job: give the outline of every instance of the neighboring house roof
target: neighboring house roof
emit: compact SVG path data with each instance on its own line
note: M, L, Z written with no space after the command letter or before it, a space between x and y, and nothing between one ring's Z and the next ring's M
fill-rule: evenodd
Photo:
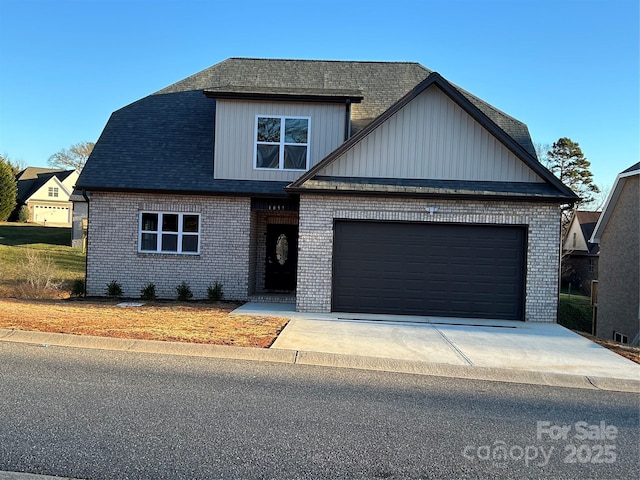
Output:
M594 243L600 243L600 238L605 229L626 181L631 177L640 175L640 161L632 166L626 169L617 176L613 187L606 201L601 215L591 237L590 241Z
M351 102L352 133L361 130L433 73L418 63L400 62L364 62L230 58L129 105L113 113L101 135L77 183L77 187L84 190L137 191L161 191L179 193L222 194L285 194L284 187L290 182L271 182L213 179L215 101L206 96L224 96L261 95L310 96L319 101L322 96ZM538 164L528 130L525 125L458 87L448 84L467 105L489 122L498 134L508 139L533 165Z
M568 236L576 231L576 227L579 229L587 249L579 251L584 254L595 255L599 253L599 245L590 241L592 235L598 220L601 216L601 212L595 211L576 211L573 215L571 222L566 234L564 244L564 250L571 252L573 249L571 245L571 240Z
M28 167L16 175L17 185L18 190L17 197L18 203L24 203L44 185L55 176L61 183L76 171L74 170L68 170L50 169L35 167Z

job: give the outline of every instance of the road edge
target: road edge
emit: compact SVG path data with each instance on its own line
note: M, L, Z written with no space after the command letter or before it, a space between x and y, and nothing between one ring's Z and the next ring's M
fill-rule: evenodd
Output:
M190 356L240 360L282 363L391 372L479 380L622 392L640 393L640 380L634 380L537 371L455 365L405 360L272 348L257 348L164 341L128 339L5 329L0 329L0 342L22 343L36 345L122 351L140 353Z

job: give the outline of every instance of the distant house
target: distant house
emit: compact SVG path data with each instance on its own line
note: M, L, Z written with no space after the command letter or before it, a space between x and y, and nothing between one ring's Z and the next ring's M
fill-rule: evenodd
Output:
M70 197L79 174L76 170L61 170L32 167L28 167L16 175L18 191L17 198L17 210L26 204L29 212L29 222L53 226L71 226L73 206Z
M253 59L231 58L113 112L79 178L77 189L90 192L87 261L87 294L102 295L108 282L117 280L127 296L137 296L144 285L153 281L159 297L175 297L175 286L188 281L196 298L206 298L208 286L219 280L228 299L295 302L298 311L378 313L554 322L557 314L561 206L575 202L578 197L538 161L527 126L417 63Z
M592 211L575 211L563 241L562 274L563 283L568 283L573 288L580 290L589 296L591 292L591 282L598 279L598 261L599 245L590 241L597 222L600 217L600 212Z
M640 162L618 175L590 241L599 244L600 250L598 289L598 303L596 333L599 337L625 343L638 344L640 333Z

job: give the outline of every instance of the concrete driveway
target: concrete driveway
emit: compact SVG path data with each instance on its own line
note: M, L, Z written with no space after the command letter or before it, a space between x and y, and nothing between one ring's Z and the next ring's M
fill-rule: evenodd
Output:
M614 383L634 385L633 391L640 387L640 365L622 357L557 324L448 318L358 314L306 314L295 312L294 305L248 303L233 312L239 314L285 316L291 320L270 348L298 351L298 363L308 363L404 371L410 371L476 378L483 378L530 383L555 383L560 379L569 386L594 385L605 388Z

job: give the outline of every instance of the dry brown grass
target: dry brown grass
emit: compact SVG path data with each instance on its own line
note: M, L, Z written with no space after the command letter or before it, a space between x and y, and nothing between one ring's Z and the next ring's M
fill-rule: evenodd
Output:
M256 317L229 314L237 305L224 303L218 304L163 302L146 302L142 307L118 307L117 301L97 300L25 300L0 298L0 328L70 334L151 340L173 341L268 348L287 323L286 318Z

